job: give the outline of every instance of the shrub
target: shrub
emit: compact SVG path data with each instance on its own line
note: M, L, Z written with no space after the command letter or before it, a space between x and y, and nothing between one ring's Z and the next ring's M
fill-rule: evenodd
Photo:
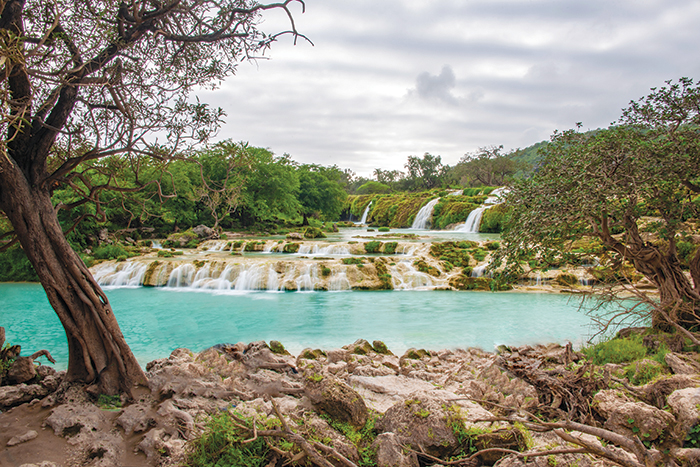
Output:
M243 444L244 441L250 438L249 432L240 428L227 412L212 415L207 422L203 434L190 442L185 461L183 465L187 467L208 467L223 466L262 467L267 465L268 448L264 439L260 437L254 441ZM252 426L250 421L246 420L247 424Z
M585 355L596 365L603 365L607 363L624 363L634 361L646 357L646 349L643 344L641 336L636 335L628 338L615 338L607 341L601 342L591 347L582 349Z
M384 245L383 252L386 254L394 254L398 245L398 242L385 242Z
M284 245L283 250L284 253L296 253L299 251L300 245L299 243L288 243Z
M390 228L388 227L379 227L377 230L380 232L389 232L390 230Z
M381 249L382 245L382 241L372 241L364 243L364 248L366 253L378 253Z
M38 277L33 267L26 256L24 252L21 248L12 248L0 254L0 282L19 281L38 281Z
M342 261L343 264L350 265L354 264L355 265L361 265L363 262L363 258L354 257L350 257L348 258L343 258Z
M126 257L130 256L126 249L122 245L116 244L110 244L97 247L93 252L93 257L97 259L107 260L110 259L116 259L120 257Z

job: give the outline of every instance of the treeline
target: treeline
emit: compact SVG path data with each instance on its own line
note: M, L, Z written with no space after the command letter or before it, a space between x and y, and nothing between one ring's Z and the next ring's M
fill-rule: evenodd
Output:
M539 149L548 143L542 142L527 148L503 153L503 146L484 147L473 153L465 154L454 167L442 163L441 157L426 153L422 157L409 156L405 165L406 171L375 169L372 178L360 177L352 178L349 187L349 194L365 195L370 194L384 194L398 192L414 192L439 188L453 188L495 186L503 186L515 178L526 176L536 167L539 160Z

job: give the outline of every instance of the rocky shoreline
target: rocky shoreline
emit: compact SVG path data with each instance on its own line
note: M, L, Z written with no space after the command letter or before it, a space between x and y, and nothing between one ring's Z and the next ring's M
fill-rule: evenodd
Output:
M279 342L220 345L197 354L182 348L147 365L149 388L135 388L132 400L94 401L80 388L60 385L62 373L40 365L35 376L23 383L0 387L0 443L4 448L0 465L81 466L153 466L192 465L192 454L214 430L211 420L227 420L243 440L264 440L267 445L264 465L308 465L416 467L430 465L497 465L502 467L570 465L585 466L626 465L699 465L700 449L694 448L700 424L700 364L695 353L667 352L665 374L644 386L635 386L622 376L622 365L594 366L569 346L552 345L501 349L495 354L476 349L428 351L414 348L397 357L380 342L359 341L336 350L305 349L297 356L290 355ZM37 447L43 444L56 446L51 453Z

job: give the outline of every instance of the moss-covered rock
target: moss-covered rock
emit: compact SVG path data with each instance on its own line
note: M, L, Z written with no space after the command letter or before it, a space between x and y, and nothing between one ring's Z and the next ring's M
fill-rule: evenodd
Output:
M296 253L299 251L300 245L299 243L286 243L283 248L283 252L286 253Z
M304 230L303 234L304 238L310 239L319 238L326 238L326 236L323 231L319 228L315 227L308 227Z

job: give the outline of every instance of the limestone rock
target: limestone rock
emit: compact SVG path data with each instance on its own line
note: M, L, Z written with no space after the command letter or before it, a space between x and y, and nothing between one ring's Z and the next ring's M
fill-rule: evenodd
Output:
M298 232L291 232L286 235L286 237L287 239L292 240L303 240L304 238L302 234Z
M156 423L149 405L145 404L132 404L124 409L115 422L124 429L126 436L136 433L143 432L147 430Z
M378 435L372 447L376 452L377 467L418 467L419 464L415 453L407 453L405 452L398 436L394 433L383 433Z
M593 406L606 420L604 428L629 437L637 436L646 441L652 441L661 437L673 426L675 419L671 414L643 402L634 402L613 390L604 390L596 394L593 400Z
M463 423L459 413L459 409L439 398L433 397L425 393L415 393L409 398L394 404L376 423L376 427L380 433L394 433L400 444L413 446L415 450L423 450L428 454L438 457L451 455L457 450L459 443L449 423Z
M364 426L368 417L368 410L360 394L349 386L334 376L328 375L323 377L320 381L316 381L313 375L309 375L306 381L305 394L317 410L325 413L335 420L348 423L355 427L359 428Z
M668 398L667 402L676 416L677 424L677 428L680 436L684 438L692 427L700 423L700 387L693 387L674 391Z
M201 238L205 239L209 239L218 237L217 232L212 229L204 225L198 225L192 229L192 232L199 236Z
M14 446L31 440L37 438L38 434L35 430L30 430L25 433L21 435L14 436L7 442L7 446Z
M672 370L674 374L691 375L696 374L700 372L700 368L698 364L680 354L669 352L664 357L665 362Z
M31 357L17 357L10 367L7 373L7 378L10 384L19 384L28 382L36 377L36 368Z
M26 402L32 401L33 399L42 398L49 394L49 390L44 386L37 384L28 385L24 384L19 384L12 386L4 386L0 387L0 410L4 410L8 408L13 407Z

